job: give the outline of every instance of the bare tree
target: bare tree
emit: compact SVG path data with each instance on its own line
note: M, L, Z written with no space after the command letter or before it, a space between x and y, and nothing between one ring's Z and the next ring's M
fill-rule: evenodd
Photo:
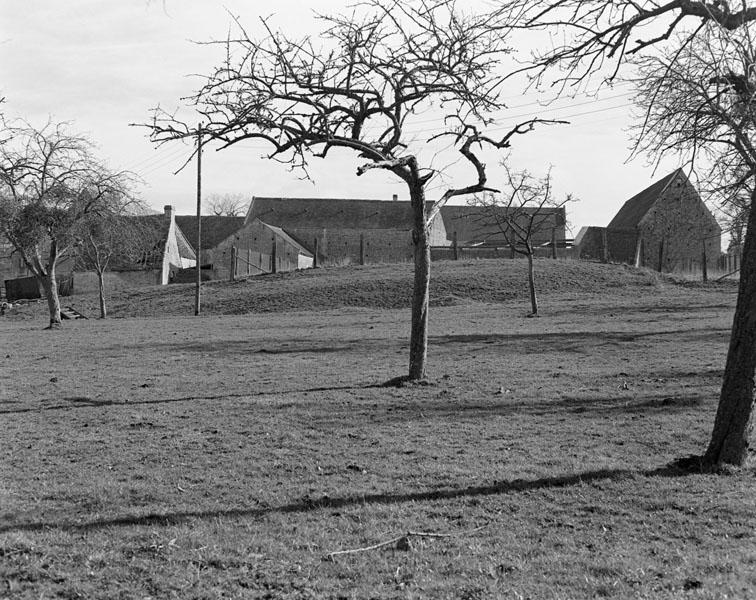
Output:
M526 257L528 261L528 285L531 304L531 316L537 316L539 312L534 273L535 239L545 231L552 233L557 224L565 222L564 205L574 199L569 195L561 201L554 198L552 184L551 168L543 178L537 178L526 170L515 171L505 161L503 164L507 179L505 190L502 194L485 194L476 198L472 203L480 208L481 214L477 221L489 231L492 229L503 237L512 251Z
M750 7L746 0L727 1L723 0L669 0L665 1L651 0L502 0L492 16L499 19L499 26L506 29L550 32L553 45L534 52L533 60L524 65L521 70L544 76L553 67L557 68L556 80L564 84L575 85L586 82L598 73L612 80L628 57L643 54L645 50L662 46L677 34L683 35L675 43L675 47L682 48L695 39L707 23L715 24L720 29L732 31L756 20L756 7Z
M215 216L229 216L236 217L246 215L251 201L243 194L237 193L215 193L213 194L208 194L204 202L205 209Z
M92 145L86 138L69 134L64 125L50 123L38 130L24 123L6 125L8 141L0 147L0 231L20 255L27 267L37 278L46 293L50 316L50 328L58 328L61 322L60 305L57 289L56 267L60 259L71 251L77 241L76 227L87 216L122 204L129 195L130 179L127 174L112 172L93 156Z
M738 297L718 409L711 440L703 459L706 464L728 463L740 465L746 463L753 424L754 374L756 367L756 322L752 316L753 299L756 295L756 145L756 51L752 27L744 26L731 32L715 25L707 25L693 41L674 53L645 58L639 62L639 103L645 110L646 119L637 134L640 150L660 156L670 153L679 153L728 193L730 205L737 215L748 214L743 250ZM751 192L747 204L743 204L743 192Z
M653 153L679 152L695 163L698 156L706 153L717 162L728 166L731 173L752 173L752 132L749 115L754 86L750 44L756 9L747 1L639 0L504 0L491 18L499 20L499 27L535 31L548 30L556 44L542 52L536 52L532 60L520 70L534 74L537 83L548 77L564 86L579 86L596 77L612 80L629 57L638 57L642 64L654 52L664 52L663 65L646 64L646 74L653 78L640 100L648 112L647 126L640 135L640 148ZM756 292L756 211L750 210L744 245L737 305L717 416L710 444L702 460L709 465L724 463L741 464L745 463L752 424L754 361L756 357L756 321L750 317L746 308ZM701 52L701 44L708 47L707 54L711 66L721 65L721 71L701 70L691 58ZM750 208L756 199L756 186L751 185ZM730 61L727 52L734 52L737 57ZM691 104L702 112L691 112Z
M426 374L430 264L430 226L444 204L452 197L489 191L485 166L479 154L481 148L508 149L514 136L531 131L540 118L521 123L499 136L485 135L493 112L504 108L499 93L499 61L509 51L504 37L490 26L488 18L458 11L454 0L412 0L364 0L349 17L323 16L321 34L296 40L271 30L267 21L262 21L268 35L259 41L251 38L239 24L238 36L225 41L226 60L207 79L192 101L204 118L203 132L226 147L248 139L264 140L273 148L269 156L306 173L309 157L328 158L334 148L355 152L364 162L358 169L358 176L375 169L391 172L407 185L413 210L414 278L409 369L409 380L422 379ZM438 171L423 165L418 153L430 140L448 141L447 149L469 166L470 176L465 182L447 189L428 207L425 190ZM151 125L153 138L157 143L195 135L192 127L159 108ZM437 111L439 127L431 128L427 123L430 111Z
M90 213L76 227L77 242L76 247L77 267L96 272L98 279L98 291L100 311L100 318L107 318L107 311L105 296L105 272L114 265L132 267L149 255L159 243L159 233L150 223L149 218L104 210Z

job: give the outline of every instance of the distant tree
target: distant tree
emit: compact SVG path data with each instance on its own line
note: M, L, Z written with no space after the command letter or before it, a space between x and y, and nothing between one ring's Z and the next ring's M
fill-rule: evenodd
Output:
M89 213L76 227L77 242L76 249L77 267L96 273L98 278L98 291L100 311L100 318L107 318L107 311L105 296L105 273L113 264L134 266L150 254L160 242L154 227L150 226L150 221L140 216L118 213L108 210Z
M204 202L205 208L214 216L233 216L231 217L245 216L248 210L251 201L243 194L237 193L216 193L207 195Z
M112 210L130 201L130 188L132 181L128 174L112 171L94 157L91 144L86 138L67 133L65 125L49 123L38 130L25 123L6 124L7 142L0 146L0 232L13 246L31 272L37 277L47 296L50 318L49 328L58 328L61 322L60 305L57 288L56 267L60 259L71 251L77 242L77 228L89 215Z
M489 231L493 230L501 235L513 252L523 255L528 259L528 283L532 315L536 316L540 313L535 283L534 266L535 247L534 239L545 232L553 233L553 229L558 225L565 204L574 199L569 195L561 201L554 198L552 183L551 168L543 178L536 177L526 170L514 171L505 161L503 164L507 179L504 191L500 194L489 193L475 198L473 204L481 208L481 214L478 218L478 223Z
M239 24L238 33L223 43L226 59L207 79L192 101L205 120L203 132L226 147L250 139L264 140L273 148L269 157L286 163L307 175L308 157L329 158L334 148L352 151L365 162L357 169L358 176L376 168L392 173L407 185L413 211L414 283L408 379L417 380L426 376L430 266L430 227L443 205L451 198L488 191L486 168L479 154L483 146L493 150L508 148L514 136L530 131L542 119L530 119L494 136L493 113L505 107L500 95L500 61L509 51L504 35L490 28L489 18L459 10L454 0L363 0L350 16L321 16L322 32L297 40L272 31L265 20L266 38L253 40ZM469 180L443 191L429 208L426 200L428 185L439 173L418 155L429 141L449 139L446 151L470 167ZM193 126L158 108L151 124L153 140L159 143L195 135ZM429 127L428 118L435 110L438 126Z

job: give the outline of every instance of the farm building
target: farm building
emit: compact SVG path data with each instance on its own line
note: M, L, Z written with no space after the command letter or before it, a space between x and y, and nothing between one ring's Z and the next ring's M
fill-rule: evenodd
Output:
M626 201L607 227L586 227L581 230L575 242L581 258L591 260L600 260L645 266L666 272L672 272L686 269L692 264L701 264L705 256L707 268L714 268L721 253L721 228L682 169L678 169Z
M314 251L317 247L318 264L335 264L395 262L410 261L413 257L413 247L411 233L413 221L410 201L392 201L344 199L285 198L255 197L251 202L246 222L250 223L257 219L266 224L279 228ZM431 245L448 245L442 219L436 219L432 227Z
M152 285L166 285L174 274L183 268L194 266L195 262L194 250L175 221L175 209L171 206L165 206L163 214L127 216L121 218L138 222L143 236L152 246L151 250L143 252L140 258L136 260L128 259L118 253L112 257L105 273L105 286L110 289L120 289ZM56 269L60 289L62 293L82 293L97 292L99 284L97 273L86 269L78 258L74 250L59 259ZM0 275L3 281L18 278L26 278L31 275L18 253L13 253L9 243L0 247ZM65 290L59 283L65 282Z
M479 245L492 246L506 246L506 238L501 229L481 207L472 205L447 205L441 208L441 214L446 232L446 237L448 244L456 240L459 245L475 246ZM534 245L549 244L553 239L564 240L566 236L566 212L564 207L551 208L546 207L539 209L520 209L524 220L532 214L538 212L538 231L534 232L533 241ZM501 214L503 223L507 211L505 207L497 209Z
M200 265L209 265L227 266L224 256L226 246L229 250L231 245L228 241L244 226L245 218L233 216L201 216L201 234ZM176 223L192 243L193 247L196 246L197 216L181 216L176 216Z
M256 218L247 223L245 217L217 216L202 216L202 256L203 273L207 270L212 279L222 279L229 278L232 261L235 261L235 276L254 275L271 272L280 272L312 267L314 261L313 252L298 240L280 228L269 225ZM197 216L179 216L176 220L190 231L196 232ZM232 257L232 247L235 251Z
M195 251L176 222L174 206L164 206L164 214L132 216L122 218L137 221L152 245L152 250L144 253L141 258L135 261L116 257L105 274L106 287L113 289L120 289L150 285L166 285L179 270L194 266L196 262ZM80 270L76 271L74 288L77 293L95 292L98 288L97 273Z

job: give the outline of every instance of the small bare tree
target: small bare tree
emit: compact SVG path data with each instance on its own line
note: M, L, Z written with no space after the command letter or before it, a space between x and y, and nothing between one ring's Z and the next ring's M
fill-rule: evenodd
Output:
M130 197L129 191L132 180L128 174L111 171L94 157L91 143L84 137L68 134L64 125L49 123L40 129L36 129L25 123L6 124L7 141L0 146L0 233L10 242L42 286L47 297L51 329L60 327L60 304L57 288L56 267L60 259L71 251L77 242L77 228L88 216L120 206Z
M156 229L150 225L149 218L106 211L89 213L79 224L76 231L78 242L76 246L77 267L96 272L98 279L98 290L100 313L100 318L107 318L105 294L105 273L114 265L131 267L150 254L160 242Z
M478 197L472 203L482 211L477 221L489 231L493 230L502 236L513 252L525 256L528 261L528 283L531 306L531 316L539 316L539 307L535 283L534 260L536 248L534 240L548 231L552 239L555 227L566 222L564 205L574 199L569 195L561 201L554 198L552 184L551 168L543 178L536 177L526 170L515 171L505 161L503 164L506 175L506 186L504 192L500 194L489 193Z
M205 209L215 216L229 216L236 217L246 215L251 201L243 194L237 193L213 193L206 196L204 203Z
M409 372L412 381L426 376L430 266L430 225L449 198L489 191L485 165L479 154L481 148L506 149L514 136L530 131L540 119L526 121L495 137L486 133L494 112L505 108L500 96L500 60L510 51L500 31L490 29L489 18L460 11L453 0L366 0L358 4L352 16L322 16L323 31L317 35L297 40L273 31L264 20L267 37L253 40L239 24L238 36L225 41L226 60L207 79L192 101L205 120L203 132L226 147L250 139L264 140L273 148L269 156L307 174L308 157L329 158L335 148L353 152L364 161L357 171L359 176L376 169L392 173L407 185L413 211L414 277ZM425 201L428 184L440 174L419 157L419 152L429 141L448 141L447 151L469 166L470 176L465 182L448 188L430 205ZM194 127L159 109L151 125L153 138L157 143L194 136ZM435 113L438 117L436 127L428 126L428 116Z

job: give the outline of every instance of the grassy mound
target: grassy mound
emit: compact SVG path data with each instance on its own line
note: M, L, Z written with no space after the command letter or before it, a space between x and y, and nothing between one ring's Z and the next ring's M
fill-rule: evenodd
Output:
M259 276L235 282L215 281L203 286L202 314L239 314L301 310L320 310L344 307L398 309L410 307L412 289L413 269L410 263L399 264L339 267ZM469 302L496 303L527 299L527 263L523 260L476 260L472 261L447 261L434 263L431 278L431 304L436 306L462 304ZM571 261L542 259L536 262L537 291L544 296L568 293L591 294L602 293L609 289L648 288L663 285L676 285L673 281L650 271L623 266ZM194 288L192 284L164 286L108 294L111 316L187 315L193 311ZM89 314L98 314L95 297L77 296L68 303Z

